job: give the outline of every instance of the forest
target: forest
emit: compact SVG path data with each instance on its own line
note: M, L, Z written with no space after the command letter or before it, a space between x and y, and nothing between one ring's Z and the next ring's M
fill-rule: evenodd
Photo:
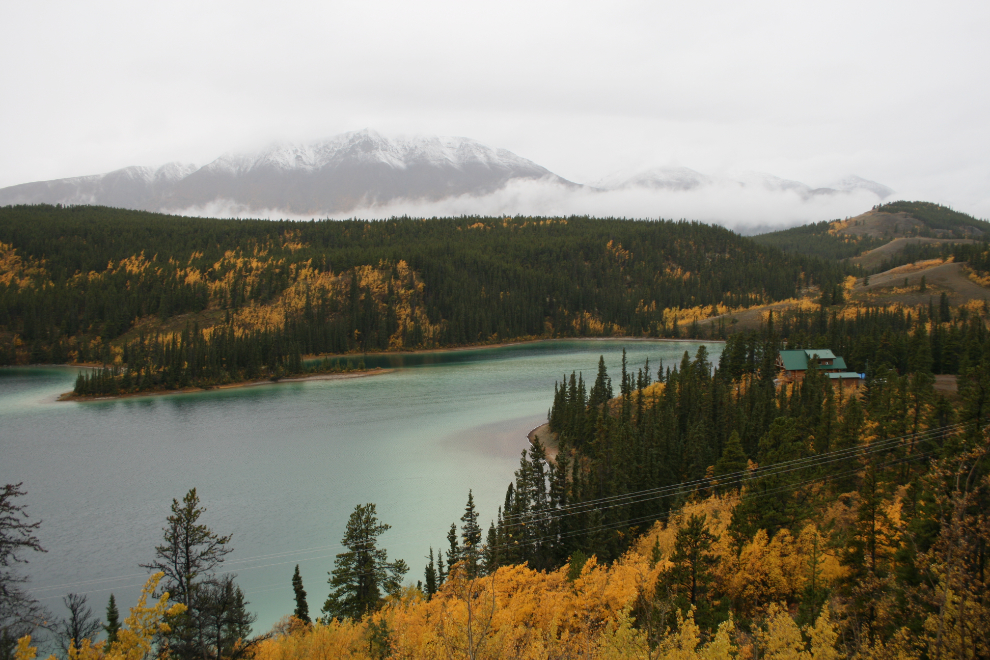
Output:
M402 561L391 561L377 538L389 528L372 503L355 505L327 584L304 587L297 568L292 583L297 606L274 630L255 636L238 585L218 572L230 541L198 522L202 507L194 490L174 501L162 543L145 566L152 575L143 600L111 638L95 629L69 658L124 658L165 651L182 658L567 658L982 658L990 654L987 576L990 529L990 340L988 312L921 307L877 310L848 319L832 314L768 315L758 331L731 333L716 365L703 347L677 364L657 364L609 375L602 361L596 374L564 376L548 395L553 447L536 443L521 455L519 467L487 529L469 491L463 514L432 549L420 578ZM835 387L813 359L801 382L783 383L775 362L783 346L790 348L833 348L867 378L854 393ZM25 636L16 648L11 634L5 657L29 660L35 652ZM954 389L937 388L936 376L950 376ZM311 610L306 594L320 594ZM4 499L8 511L20 492Z
M319 367L306 364L306 356L490 344L513 339L620 335L662 337L696 336L724 331L702 323L709 316L793 297L803 288L817 284L832 287L857 269L760 246L721 227L698 223L584 218L466 218L419 220L283 222L189 218L98 207L23 206L0 208L0 364L89 364L107 368L80 381L77 394L93 395L212 386L259 378L277 378Z
M390 527L371 502L355 503L330 575L304 586L298 567L292 579L295 608L271 631L256 631L244 593L223 566L232 538L201 523L204 507L195 489L174 500L160 540L149 539L146 594L123 622L111 597L101 618L82 595L65 596L66 618L55 619L27 591L24 561L41 548L21 484L7 484L0 496L0 660L33 660L41 648L67 660L163 657L193 660L348 658L630 658L929 659L990 657L990 308L984 300L953 306L944 291L923 304L844 304L844 295L862 273L851 267L759 246L720 228L685 222L641 222L584 218L488 218L292 223L187 219L99 208L16 207L0 210L2 321L8 362L71 362L102 365L76 382L82 395L173 388L344 367L337 357L313 365L305 357L494 342L509 338L611 335L725 337L725 348L716 362L704 347L676 362L608 372L602 359L596 374L565 373L547 396L549 439L525 451L497 512L479 512L469 490L462 517L437 534L422 569L390 558L380 538ZM863 377L854 391L835 385L814 358L802 381L782 380L776 358L782 349L830 349ZM699 316L802 295L802 303L780 313L765 311L756 330L700 323ZM978 279L990 273L990 249L976 243L916 249L966 261Z

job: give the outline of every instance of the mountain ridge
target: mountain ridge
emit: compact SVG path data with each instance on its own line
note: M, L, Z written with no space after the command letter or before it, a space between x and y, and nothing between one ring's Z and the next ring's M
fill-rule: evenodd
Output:
M99 205L157 212L212 214L235 208L244 213L282 212L297 215L336 215L402 201L433 202L462 197L484 197L517 182L548 184L569 191L605 192L635 189L680 192L719 186L731 186L784 194L793 193L805 201L818 196L866 190L883 199L893 192L884 185L855 176L848 176L833 187L821 188L763 173L747 173L740 179L715 178L685 167L659 167L613 175L591 185L576 184L534 162L505 149L490 147L466 137L386 137L369 128L306 142L277 142L255 152L229 151L200 167L173 161L160 167L130 166L102 174L26 183L0 189L0 205L34 204Z

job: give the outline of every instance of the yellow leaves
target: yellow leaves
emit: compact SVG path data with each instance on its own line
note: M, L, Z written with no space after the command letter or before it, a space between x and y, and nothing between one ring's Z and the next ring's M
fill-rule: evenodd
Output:
M843 287L847 292L851 292L855 287L858 279L854 276L850 275L844 279L843 283Z
M583 311L574 315L571 319L571 325L576 331L580 331L583 326L585 333L596 336L601 336L607 334L605 325L599 316L586 311Z
M291 627L288 633L265 640L258 645L253 653L256 660L360 659L369 658L366 637L366 624L348 620L342 621L334 620L326 624L316 623L311 626Z
M169 605L167 592L154 605L148 606L147 601L152 596L164 573L158 572L149 577L136 606L132 608L122 627L118 631L116 641L107 649L104 642L93 643L87 639L79 641L69 652L69 660L142 660L147 657L151 650L153 640L156 634L168 632L169 628L165 621L167 617L175 616L185 611L185 606L177 603ZM25 636L19 640L14 660L34 660L37 649L30 646L30 636ZM55 660L53 655L47 660Z
M966 271L970 280L979 285L986 287L990 287L990 273L983 276L980 276L976 271L969 268L963 269Z
M829 608L825 606L813 626L805 630L810 638L810 644L806 642L801 630L787 612L775 603L769 610L766 629L756 633L764 651L761 657L767 660L837 660L839 656L834 645L838 638L838 632L832 623Z
M30 646L31 639L30 635L25 635L18 640L17 647L14 654L15 660L34 660L37 652L37 647Z
M688 324L695 321L699 321L716 316L727 314L733 311L739 311L728 307L721 303L713 305L702 305L689 308L672 307L663 309L663 322L667 327L671 327L675 322L681 325Z
M0 242L0 285L16 284L19 288L23 288L30 284L33 278L45 275L44 262L31 260L26 261L16 254L15 248L11 245Z
M707 645L701 645L700 629L695 623L692 609L685 618L677 611L677 632L668 636L660 643L658 657L662 660L729 660L737 656L737 649L732 641L732 634L734 630L734 624L731 618L720 625L715 635Z
M805 650L806 645L799 628L789 614L775 603L769 610L766 631L760 631L757 636L764 651L762 657L766 660L810 660L810 656Z
M658 521L649 532L643 535L634 543L632 551L644 558L650 558L657 542L664 557L672 556L677 533L691 515L706 516L708 531L720 539L713 547L718 555L732 553L729 543L728 526L731 521L732 511L739 501L739 494L731 493L720 495L713 495L704 500L687 502L679 512L671 517L666 525Z
M610 240L606 245L606 250L613 255L621 268L625 266L626 264L632 257L631 253L623 248L621 244L614 241L615 240Z

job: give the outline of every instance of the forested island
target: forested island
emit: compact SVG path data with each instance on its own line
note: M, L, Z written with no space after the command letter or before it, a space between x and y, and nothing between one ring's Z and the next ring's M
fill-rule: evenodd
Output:
M555 459L539 441L525 452L499 511L479 512L469 491L462 517L438 535L422 570L390 559L379 538L389 528L372 503L356 503L327 584L292 580L297 605L274 630L255 635L243 592L221 568L232 539L198 521L203 509L195 489L174 500L160 540L149 539L147 596L124 623L100 631L82 605L75 611L91 628L58 628L67 657L91 660L167 653L180 658L284 660L310 658L978 658L990 656L990 329L990 308L984 298L951 303L950 291L921 274L968 260L973 287L986 275L990 251L984 241L921 246L932 263L882 275L852 263L797 256L704 225L581 219L473 219L284 224L293 248L275 223L188 224L171 239L202 260L197 278L222 259L218 234L198 238L194 228L248 232L239 238L287 264L246 269L189 282L190 257L168 252L148 234L130 241L123 225L90 236L80 220L77 250L55 251L58 234L0 222L0 237L23 274L6 282L5 301L18 301L6 327L20 339L7 354L16 362L27 351L94 350L114 378L148 379L154 389L239 369L285 367L289 355L449 345L524 337L715 334L727 339L717 363L704 348L671 363L567 375L547 396ZM173 316L131 307L113 339L104 339L107 319L63 325L105 290L125 301L132 285L153 288L155 268L175 274L175 290L203 290L198 309L176 308ZM43 614L9 569L5 584L24 616L4 619L2 658L32 659L31 637ZM3 567L41 547L24 518L26 493L11 484L3 494ZM800 379L786 373L781 351L811 352ZM282 301L268 329L245 330L250 319L273 300ZM856 386L848 390L818 356L841 356ZM165 334L169 321L187 313L215 324ZM82 266L96 235L108 239L98 271ZM756 313L755 327L727 322L718 305ZM276 293L264 301L249 298L270 267ZM141 240L150 240L139 266L120 266ZM684 322L683 311L707 306L710 322ZM44 312L43 300L64 300L65 316ZM83 286L83 271L120 286ZM50 217L77 209L10 210ZM27 309L36 309L35 335L27 342ZM413 330L393 347L391 328ZM325 231L348 248L317 240ZM374 286L361 279L364 272L380 273Z

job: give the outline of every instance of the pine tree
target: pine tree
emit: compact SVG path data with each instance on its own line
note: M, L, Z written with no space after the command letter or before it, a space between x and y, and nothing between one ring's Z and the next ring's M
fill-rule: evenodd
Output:
M589 394L588 406L593 407L597 407L610 400L613 396L611 379L608 375L603 355L600 355L597 376Z
M447 563L448 569L453 569L454 565L461 559L461 549L458 543L458 537L456 524L452 523L447 535L447 537L449 548L447 551Z
M713 622L713 605L710 592L712 581L712 571L718 563L718 557L711 548L720 538L708 531L705 513L699 516L692 514L676 535L674 551L670 559L673 565L668 578L673 586L680 609L685 612L696 607L695 618L701 625L710 627Z
M720 484L720 490L737 490L739 486L741 475L737 474L746 470L748 463L747 457L742 447L741 441L738 431L733 431L725 445L721 456L714 466L714 475L717 479L728 476L727 484Z
M165 544L156 547L156 560L140 566L154 572L161 571L165 574L159 588L169 593L171 599L188 607L192 605L194 585L199 577L211 575L222 563L225 556L233 550L228 545L232 536L220 536L198 521L207 508L201 506L196 490L192 487L181 502L173 499L170 515L163 530Z
M389 594L398 592L402 578L409 569L402 559L389 563L386 549L377 547L377 538L391 527L377 520L375 503L357 505L350 517L341 544L349 550L337 555L329 579L332 589L322 609L326 619L343 618L360 619L376 609L381 602L383 590Z
M462 547L461 557L466 561L466 569L470 577L477 577L481 546L482 532L478 522L478 516L473 499L473 493L470 489L464 515L461 519L462 523L461 533Z
M425 583L424 588L428 599L432 597L437 591L438 587L438 579L437 570L434 557L434 552L432 546L430 548L428 557L429 561L425 569Z
M298 564L297 563L292 579L292 585L294 593L296 605L294 615L296 618L305 623L311 623L306 592L304 588Z
M119 612L116 604L114 595L111 593L106 610L106 622L103 626L107 636L106 640L107 648L117 640L117 634L120 628Z

